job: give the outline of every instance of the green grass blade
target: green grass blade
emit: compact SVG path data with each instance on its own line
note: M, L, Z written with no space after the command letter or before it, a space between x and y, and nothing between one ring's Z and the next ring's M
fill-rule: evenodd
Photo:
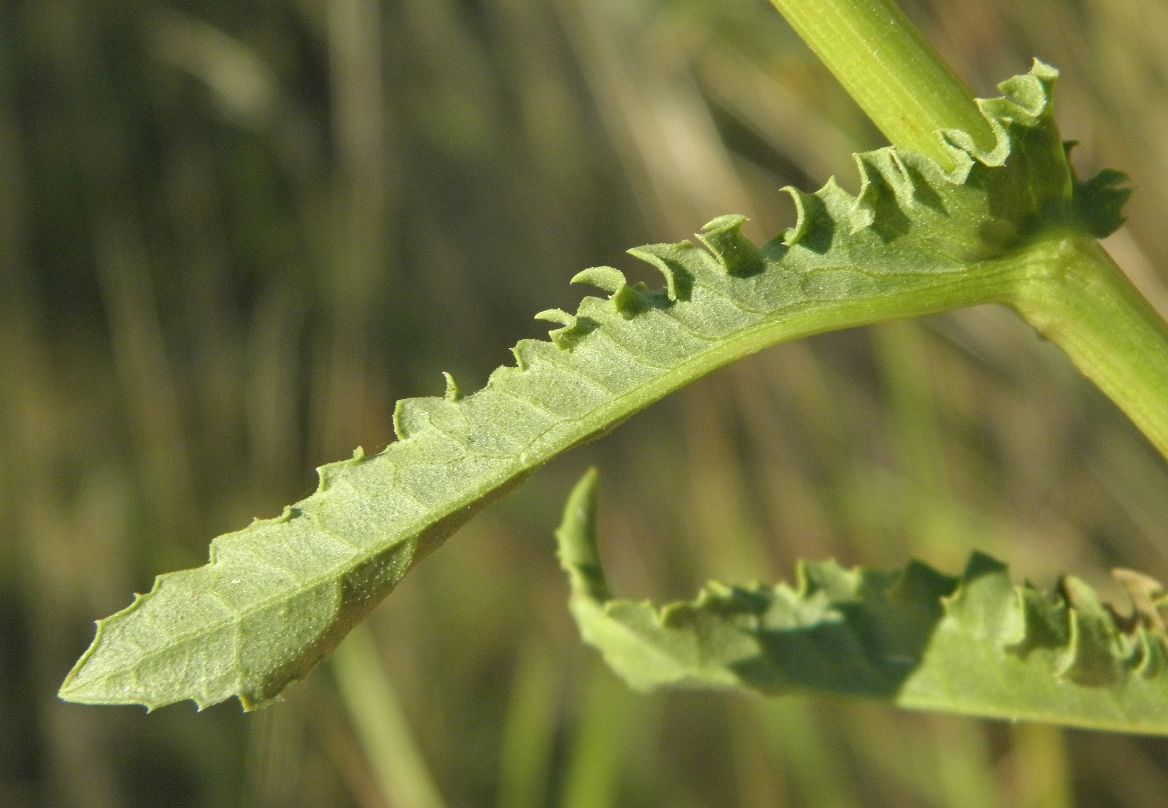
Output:
M388 805L412 805L418 808L442 808L445 804L414 738L397 694L380 660L375 642L367 628L358 626L337 650L331 661L339 693L372 772Z
M518 661L500 745L500 758L497 808L536 808L547 803L547 791L551 779L560 683L557 679L555 664L549 652L533 638L523 647Z
M574 279L603 289L605 297L585 297L575 314L556 309L536 315L557 325L547 340L522 340L513 350L517 364L497 369L482 390L464 397L448 375L446 396L402 400L393 415L397 441L373 456L358 450L352 459L320 468L319 490L272 518L214 540L207 566L160 576L151 591L98 625L96 639L61 686L60 697L73 702L159 706L190 698L200 707L237 697L246 710L267 703L311 669L389 592L409 569L474 514L554 456L601 434L653 402L720 367L779 342L827 331L992 301L1008 302L1032 268L1024 249L1048 233L1095 233L1114 220L1114 198L1093 185L1089 206L1074 196L1075 186L1050 109L1054 70L1037 63L1030 73L1002 84L1006 97L980 103L998 140L990 152L951 132L952 172L921 155L885 149L857 155L861 186L853 196L831 181L814 195L791 190L799 214L794 228L759 248L742 235L743 216L720 216L698 234L705 249L688 242L642 246L629 252L661 272L665 285L658 290L630 283L613 267L588 268Z
M573 726L572 746L565 767L564 781L558 804L564 808L612 808L619 805L619 785L628 760L639 741L633 723L636 716L635 707L628 702L630 695L612 675L597 665L587 682L579 714Z
M571 608L584 637L629 684L642 690L668 686L752 689L770 694L805 691L877 698L905 707L1168 736L1168 634L1150 599L1122 618L1081 581L1065 577L1053 593L1011 583L1005 565L976 553L960 576L947 576L917 562L895 572L842 568L834 562L800 564L797 584L732 586L712 582L694 600L663 606L610 598L605 585L595 538L596 474L590 471L573 490L557 535L561 560L571 583Z

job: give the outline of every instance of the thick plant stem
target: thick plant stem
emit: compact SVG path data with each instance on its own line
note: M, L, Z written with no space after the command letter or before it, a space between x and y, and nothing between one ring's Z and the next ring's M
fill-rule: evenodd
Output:
M948 168L953 168L952 157L946 152L936 132L942 129L960 129L969 133L980 148L992 148L995 137L973 99L973 95L891 0L770 0L894 146L928 155Z
M1052 238L1026 249L1019 257L1027 269L1012 306L1040 332L1063 349L1082 373L1092 379L1138 426L1160 451L1168 458L1168 327L1095 241L1075 236ZM945 167L953 163L936 132L942 128L967 131L980 148L993 146L993 134L970 92L891 0L770 0L895 147L929 155Z
M1069 236L1052 240L1026 251L1030 269L1012 305L1033 327L1065 351L1079 370L1098 385L1132 420L1164 456L1168 458L1168 325L1141 295L1098 243L1082 236Z

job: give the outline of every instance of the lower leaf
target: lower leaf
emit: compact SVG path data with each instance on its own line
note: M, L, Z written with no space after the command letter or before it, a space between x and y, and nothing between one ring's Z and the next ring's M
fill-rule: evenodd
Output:
M580 481L569 500L557 535L561 562L571 581L571 608L585 640L599 649L612 669L638 690L669 686L748 689L770 694L805 691L877 698L908 707L1015 720L1040 721L1088 728L1168 735L1168 637L1156 606L1164 591L1158 584L1132 572L1117 575L1132 595L1132 614L1122 617L1081 581L1067 576L1050 592L1011 583L1005 564L975 552L960 577L948 576L916 561L895 572L844 568L833 561L800 563L795 584L735 586L711 582L691 601L660 606L611 598L597 551L595 521L597 475L592 470Z

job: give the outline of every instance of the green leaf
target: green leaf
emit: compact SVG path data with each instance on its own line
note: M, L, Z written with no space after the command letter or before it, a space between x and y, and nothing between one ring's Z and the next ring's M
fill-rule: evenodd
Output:
M1052 593L1012 584L1003 563L976 553L959 577L949 577L915 561L895 572L843 568L833 561L799 564L796 586L707 584L695 600L663 606L610 598L595 540L596 474L590 471L573 490L557 535L561 560L571 584L571 609L585 640L599 649L610 667L636 689L668 686L748 689L770 694L809 692L876 698L902 706L1014 720L1029 720L1138 733L1168 734L1168 634L1148 592L1162 599L1163 587L1128 572L1134 606L1131 617L1121 617L1081 581L1065 577Z
M720 216L698 234L704 249L688 242L642 246L629 252L659 270L665 283L659 290L632 283L611 266L585 270L574 280L601 288L605 297L585 297L575 314L553 308L536 316L556 324L549 341L523 340L513 349L516 364L495 370L484 389L465 397L447 374L445 396L399 401L393 417L397 440L383 451L322 467L318 491L277 516L215 539L207 566L160 576L151 592L97 625L97 637L60 688L61 698L85 703L138 703L153 708L189 698L201 707L236 696L246 710L264 704L305 673L387 594L408 570L476 512L554 456L605 432L651 403L721 366L777 343L811 334L986 302L1010 302L1031 271L1033 250L1097 233L1117 220L1109 182L1076 186L1050 113L1054 70L1036 62L1030 73L1002 84L1006 97L978 103L997 137L995 148L983 152L962 132L943 133L956 170L947 172L923 156L886 148L856 156L861 186L853 197L832 181L814 195L789 189L798 211L795 226L760 248L742 235L743 216ZM1076 202L1075 188L1091 188L1090 201Z

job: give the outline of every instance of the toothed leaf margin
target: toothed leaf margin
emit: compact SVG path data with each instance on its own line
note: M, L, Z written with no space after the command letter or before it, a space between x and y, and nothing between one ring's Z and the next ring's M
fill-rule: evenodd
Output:
M585 641L597 648L614 671L638 690L673 687L755 690L770 695L798 692L868 697L902 706L1013 720L1040 721L1088 728L1168 735L1168 637L1157 609L1141 608L1141 595L1135 591L1129 617L1102 603L1092 589L1074 577L1063 578L1053 592L1011 582L1006 565L984 554L973 554L960 576L948 576L916 561L897 571L843 568L835 562L800 562L794 586L708 584L694 600L661 606L611 598L596 545L596 473L591 471L580 481L568 501L557 536L560 558L571 585L570 607ZM1161 600L1163 588L1143 577L1145 588L1150 581Z

